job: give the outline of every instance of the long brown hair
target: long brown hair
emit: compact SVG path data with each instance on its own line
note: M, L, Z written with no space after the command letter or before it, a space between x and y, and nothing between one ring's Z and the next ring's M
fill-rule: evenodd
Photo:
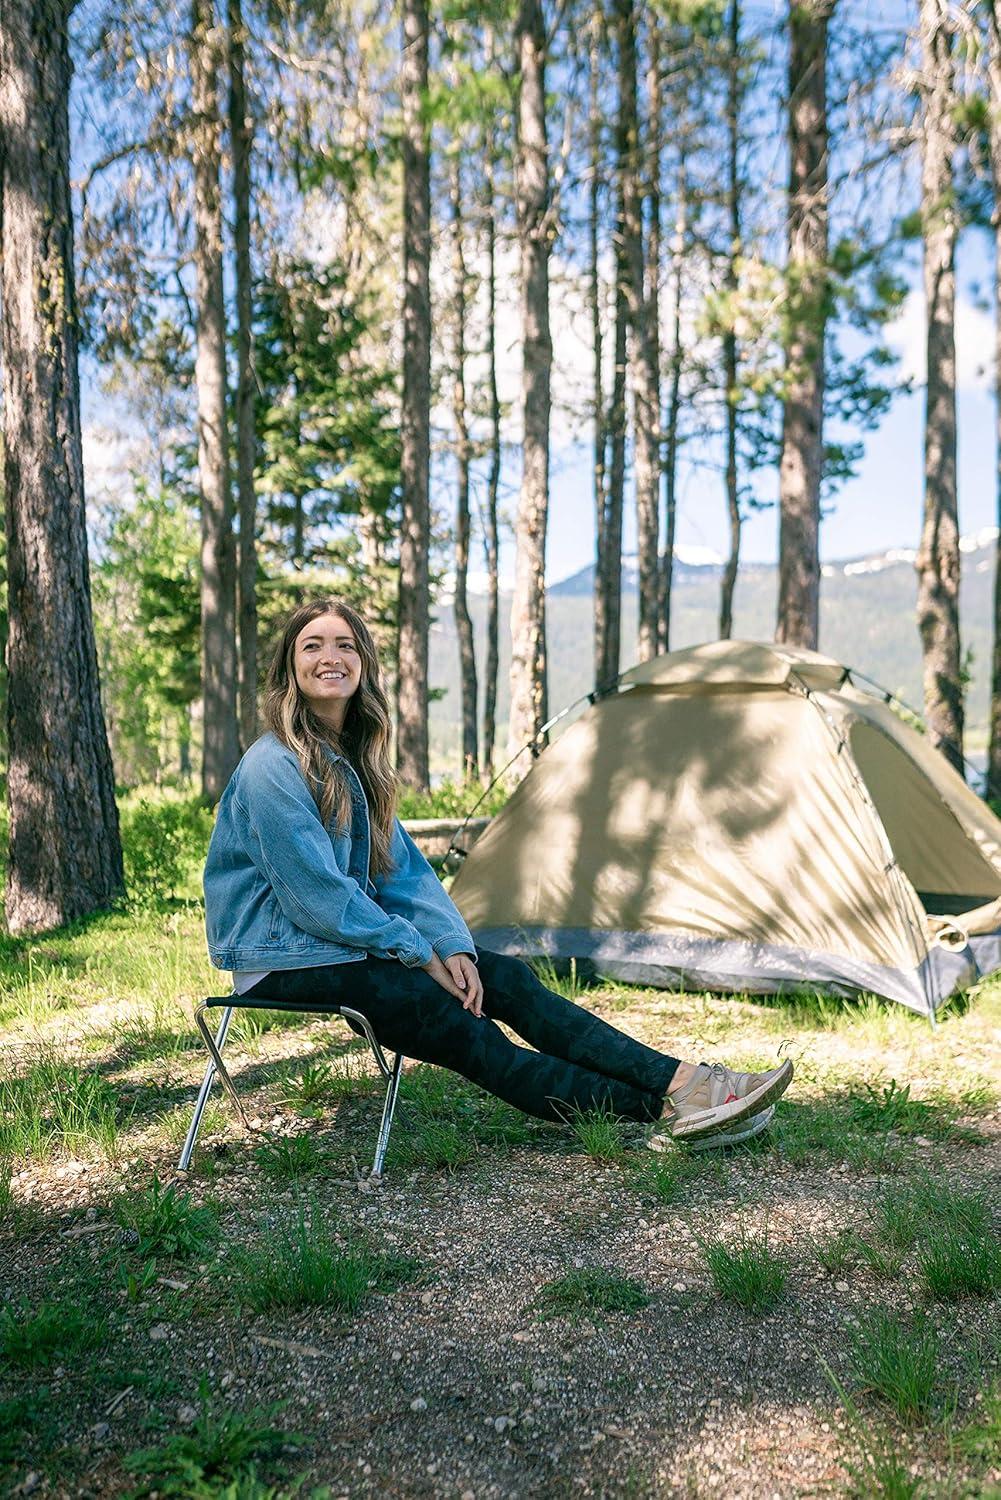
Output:
M316 801L325 825L334 812L339 831L350 830L351 810L349 783L339 764L331 761L324 751L327 745L346 756L360 777L368 800L371 835L370 873L390 873L394 867L389 853L399 785L389 757L391 724L388 701L381 680L381 672L374 640L365 622L353 607L337 597L321 597L299 606L288 616L276 645L267 675L263 705L263 721L282 743L297 754L304 777ZM360 683L348 704L344 725L339 737L313 712L298 686L294 664L295 643L301 631L314 620L326 614L341 616L353 630L361 661Z

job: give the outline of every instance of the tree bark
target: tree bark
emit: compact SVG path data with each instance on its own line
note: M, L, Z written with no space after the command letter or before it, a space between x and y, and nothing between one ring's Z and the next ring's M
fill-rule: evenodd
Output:
M992 223L995 259L995 347L996 505L999 529L995 549L995 570L993 604L993 638L988 765L987 770L988 796L1001 797L1001 3L997 0L988 0L988 91L990 113L989 146L992 189Z
M659 577L659 630L660 650L670 651L670 635L677 505L676 498L679 437L681 378L683 362L681 315L684 264L687 244L688 180L686 157L682 150L678 173L678 193L677 214L671 264L672 338L663 458L665 485L665 537Z
M496 241L495 146L492 132L487 146L484 191L486 217L488 314L486 335L487 379L490 431L489 463L484 521L484 547L487 584L486 649L484 669L483 744L483 775L488 784L493 778L494 747L496 736L496 708L499 671L499 539L498 508L501 465L501 410L497 374L496 343ZM492 36L489 57L493 60Z
M827 29L835 0L790 0L789 127L790 161L788 212L786 395L784 401L780 482L779 596L776 641L816 649L819 635L819 528L823 438L824 346L828 293L828 134L826 92Z
M920 21L924 101L922 141L922 213L927 335L927 381L925 437L925 483L923 529L916 564L918 576L918 625L922 644L925 718L929 737L961 773L964 718L959 619L960 554L958 520L956 453L955 255L957 227L954 181L955 151L953 33L945 0L921 0Z
M461 775L464 779L478 776L479 762L477 731L477 681L473 629L467 598L467 581L470 541L470 477L471 447L466 406L466 313L468 277L464 244L463 182L460 157L457 153L452 168L451 197L455 318L453 417L456 431L457 499L454 612L460 657L460 678L462 733Z
M719 633L721 640L732 636L734 591L738 572L741 535L738 463L738 352L732 305L738 286L737 260L741 252L741 232L739 186L739 157L741 100L740 77L740 0L731 0L728 21L727 136L727 175L726 198L728 225L728 242L725 273L725 285L730 301L723 345L726 462L725 481L730 547L721 582Z
M403 0L401 89L403 108L403 212L404 216L403 385L401 418L402 496L398 625L399 629L397 699L397 767L402 780L417 790L428 790L428 665L430 512L429 508L431 315L430 270L430 137L424 113L428 82L429 23L426 0Z
M250 241L252 126L248 111L244 68L245 34L241 0L228 0L230 97L229 106L233 172L234 249L237 332L236 454L239 533L238 587L239 682L240 743L245 750L258 736L257 690L257 580L255 466L254 385L252 361L252 277Z
M240 757L237 700L235 545L229 465L226 394L226 334L223 283L222 220L220 190L220 127L217 86L217 40L210 0L193 0L189 49L192 97L197 352L195 370L197 405L199 483L201 498L201 607L203 666L203 794L210 803L216 803Z
M70 6L58 0L4 0L0 16L0 219L3 236L1 329L8 586L7 705L10 848L6 890L6 922L12 934L46 930L109 905L125 889L113 770L101 700L88 566L78 380L78 335L69 172L69 95L71 71L67 32Z
M531 739L533 758L542 747L537 738L548 713L545 608L545 553L548 510L550 395L552 354L550 331L548 266L551 234L545 92L546 39L541 0L519 0L515 35L519 68L515 176L517 233L519 241L523 346L522 406L523 436L523 466L515 530L515 583L511 614L512 643L509 748L512 755ZM513 769L514 776L523 775L526 768L523 756Z
M619 83L617 134L618 169L622 184L624 256L630 329L630 370L634 409L634 466L639 588L638 659L642 661L656 655L658 647L658 553L660 465L659 446L660 407L657 334L646 295L646 285L637 94L636 26L633 0L616 0L615 9Z
M602 34L602 13L598 10L592 15L589 47L588 139L589 143L588 227L589 257L589 294L593 358L592 368L594 440L592 466L596 532L594 608L594 644L595 686L600 688L608 675L607 652L607 603L603 572L603 560L606 554L605 530L607 503L607 432L603 372L602 286L600 268L601 189L603 176L602 123L599 94Z

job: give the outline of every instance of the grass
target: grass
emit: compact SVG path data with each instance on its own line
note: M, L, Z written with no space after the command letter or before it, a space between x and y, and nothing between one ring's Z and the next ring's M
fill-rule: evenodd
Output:
M90 1307L63 1301L46 1301L32 1310L26 1302L0 1307L0 1367L5 1363L23 1370L53 1364L59 1358L77 1355L100 1345L105 1336L105 1319Z
M321 1171L328 1163L328 1155L318 1146L312 1135L301 1134L291 1137L266 1141L255 1150L254 1155L263 1173L276 1182L295 1182Z
M951 1301L969 1297L986 1297L1001 1289L1001 1240L990 1230L979 1233L949 1227L935 1229L919 1250L918 1269L928 1293L934 1300Z
M717 1235L710 1235L700 1240L708 1271L720 1296L752 1313L761 1314L774 1308L783 1298L788 1272L784 1260L770 1248L766 1234L760 1238L754 1237L742 1226L738 1236L728 1241Z
M929 1417L940 1393L938 1383L941 1355L940 1340L935 1328L923 1313L907 1321L889 1310L879 1309L860 1320L858 1327L850 1332L850 1358L860 1393L875 1396L889 1406L904 1423L920 1421Z
M956 1443L960 1453L977 1458L989 1464L1001 1464L1001 1384L996 1384L983 1393L976 1419L960 1430L956 1436Z
M377 1251L361 1244L338 1244L328 1232L308 1225L305 1213L301 1210L294 1225L283 1229L269 1242L238 1251L234 1258L239 1275L239 1297L256 1312L326 1306L352 1314L373 1294L390 1292L420 1274L420 1263L410 1257Z
M613 1111L602 1109L581 1110L575 1108L569 1116L568 1124L581 1149L592 1159L604 1162L618 1161L624 1156L625 1144L621 1120Z
M91 1150L114 1161L119 1154L120 1132L132 1111L122 1109L119 1091L97 1071L62 1058L47 1048L39 1060L20 1074L0 1080L0 1157L22 1157L46 1160L62 1147L75 1152Z
M728 1164L708 1153L698 1154L677 1150L656 1153L646 1152L630 1161L633 1189L643 1196L649 1196L664 1204L671 1204L681 1199L692 1185L709 1180L719 1183L727 1177Z
M835 1275L845 1270L858 1260L858 1237L854 1231L844 1229L829 1237L811 1241L810 1248L814 1257L828 1274Z
M173 1182L164 1187L155 1173L148 1188L120 1196L112 1207L115 1220L134 1237L130 1248L141 1258L185 1258L207 1253L216 1244L219 1234L219 1211L211 1204L195 1205L189 1192L180 1190Z
M637 1312L649 1304L651 1298L643 1284L634 1278L600 1267L591 1267L574 1270L542 1286L531 1304L542 1319L563 1315L575 1321L585 1317L593 1319L602 1314Z
M283 1081L280 1097L281 1103L301 1114L316 1117L322 1110L348 1098L371 1093L378 1087L378 1079L368 1075L354 1075L342 1064L335 1066L325 1060L306 1063Z
M273 1420L279 1407L253 1407L244 1412L213 1400L204 1378L199 1387L201 1410L188 1431L171 1435L158 1447L135 1452L124 1459L125 1468L148 1482L141 1493L150 1493L150 1485L159 1495L188 1497L192 1500L237 1500L274 1494L260 1483L256 1468L257 1462L276 1459L288 1449L300 1446L303 1439L274 1425Z

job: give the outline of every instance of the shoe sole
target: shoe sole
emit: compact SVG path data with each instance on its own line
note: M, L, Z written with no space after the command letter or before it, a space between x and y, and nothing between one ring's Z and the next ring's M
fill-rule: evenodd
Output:
M775 1105L771 1105L751 1118L747 1123L692 1142L688 1148L693 1152L720 1149L745 1142L756 1137L768 1128L775 1113Z
M784 1094L793 1076L793 1063L786 1058L774 1079L748 1095L724 1105L678 1120L670 1131L671 1139L689 1141L717 1134L747 1116L761 1113L769 1105L773 1104Z

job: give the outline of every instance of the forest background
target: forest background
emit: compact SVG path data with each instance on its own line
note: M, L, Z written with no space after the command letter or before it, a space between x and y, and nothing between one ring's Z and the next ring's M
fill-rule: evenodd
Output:
M996 649L995 443L986 417L1001 193L1001 21L989 0L767 5L734 0L476 3L159 3L110 8L103 0L7 0L0 23L4 265L2 322L8 565L5 692L11 845L7 922L35 928L89 909L121 884L113 788L180 785L214 805L240 753L259 731L258 698L273 623L293 601L326 590L363 604L390 668L401 781L416 794L448 772L476 788L520 750L508 779L524 774L553 714L581 695L610 690L621 668L682 643L738 633L836 652L923 711L929 735L959 769L981 747L1001 782L1001 668ZM821 520L864 564L821 567ZM960 484L969 523L961 626ZM763 564L763 527L778 539L776 568ZM88 811L67 829L65 786ZM578 564L562 581L553 556Z

